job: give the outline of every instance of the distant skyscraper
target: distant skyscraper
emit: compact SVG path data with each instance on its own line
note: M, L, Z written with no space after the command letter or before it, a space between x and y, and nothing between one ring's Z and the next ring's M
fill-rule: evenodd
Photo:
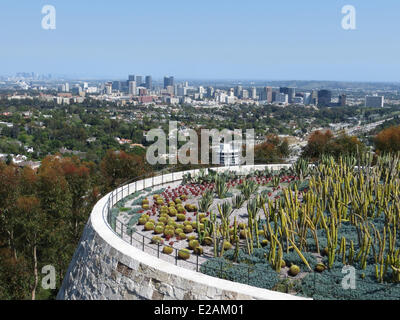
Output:
M310 99L310 104L317 105L318 105L318 91L316 90L312 90L311 96Z
M136 81L129 81L129 95L131 95L135 96L137 93Z
M321 106L329 106L331 105L332 95L331 91L327 90L321 90L319 91L318 92L318 105Z
M250 90L250 98L254 100L257 99L257 91L255 87L252 87Z
M207 97L209 98L213 98L214 96L214 88L212 87L208 87L207 90Z
M174 84L174 77L170 76L172 77L164 77L164 89L167 89L167 87L172 86L173 88Z
M289 103L293 103L294 101L294 100L296 93L295 88L288 88L288 97Z
M288 102L288 94L282 93L278 93L276 94L276 98L275 102L285 104L289 103Z
M366 96L365 99L365 106L368 107L372 107L379 108L384 107L384 98L383 96L379 96L375 95L373 96Z
M112 94L112 82L107 82L105 85L105 94L110 95ZM79 89L81 90L81 88L79 85Z
M69 92L70 90L69 83L65 83L65 92Z
M137 86L142 86L143 82L144 84L143 80L143 76L136 76L136 82Z
M239 85L240 86L236 86L235 91L234 93L236 97L240 97L242 93L243 87Z
M166 87L166 89L167 93L171 95L174 95L175 91L175 90L174 86L170 86L172 85Z
M136 79L135 75L129 75L128 79L128 83L130 81L136 81Z
M306 105L312 104L311 103L311 93L307 92L305 92L303 97L304 97L303 101L305 102L302 102Z
M148 90L152 90L153 89L152 78L151 76L146 76L145 83L146 85L145 86Z
M266 99L267 103L272 103L273 99L272 101L272 94L273 92L272 87L267 87L265 88L266 92Z
M347 104L347 96L344 94L343 94L339 96L339 106L346 106Z

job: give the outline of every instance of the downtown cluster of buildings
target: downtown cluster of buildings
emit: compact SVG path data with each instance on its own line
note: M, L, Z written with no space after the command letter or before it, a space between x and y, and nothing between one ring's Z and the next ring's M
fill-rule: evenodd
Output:
M244 87L240 85L233 88L218 88L210 86L207 87L201 86L194 87L189 85L187 81L176 83L173 76L166 76L161 84L154 86L153 81L151 76L130 75L126 81L119 81L107 82L100 91L108 97L112 97L121 100L133 100L139 103L157 103L157 102L170 104L191 103L195 101L205 100L220 104L251 103L262 103L282 105L284 106L289 104L302 105L312 105L325 107L334 106L347 106L349 101L346 94L341 94L336 98L333 97L332 91L323 89L322 90L298 91L293 87ZM366 96L364 104L368 107L383 107L384 99L382 96Z
M217 105L241 103L246 104L274 104L283 106L290 105L311 105L324 107L337 106L358 105L365 103L365 107L384 107L384 96L372 95L366 95L364 101L363 97L359 97L355 100L345 94L333 94L333 91L324 89L302 90L292 87L252 86L232 85L205 86L199 85L195 86L191 85L186 81L176 82L173 76L165 76L163 80L153 82L153 76L129 75L126 80L118 81L91 81L59 82L54 84L51 75L39 75L32 73L19 73L9 81L17 89L39 91L41 100L53 101L59 104L81 103L87 96L99 100L116 102L122 104L169 104L173 105L184 104L200 104ZM18 99L17 95L10 98ZM53 94L55 89L57 93Z

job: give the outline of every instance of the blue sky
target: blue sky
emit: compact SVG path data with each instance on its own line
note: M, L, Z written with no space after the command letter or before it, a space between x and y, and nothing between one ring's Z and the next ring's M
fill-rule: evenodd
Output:
M19 71L75 75L81 77L95 77L126 78L127 74L150 74L157 78L170 74L180 78L205 79L312 80L387 81L400 81L400 43L398 36L400 29L400 2L396 0L379 1L375 0L278 0L274 1L266 0L205 0L199 1L167 0L95 0L48 0L44 1L28 0L0 0L0 74L12 74ZM41 28L42 6L47 4L54 5L57 11L56 30L45 30ZM342 7L349 4L356 8L357 29L349 31L341 29Z

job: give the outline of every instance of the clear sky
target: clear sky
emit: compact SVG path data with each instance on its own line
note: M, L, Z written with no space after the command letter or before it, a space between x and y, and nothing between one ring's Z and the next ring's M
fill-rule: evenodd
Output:
M0 74L12 74L23 71L31 72L76 75L82 77L97 77L126 78L128 74L151 75L157 79L165 75L173 75L178 78L205 79L312 80L385 81L400 81L400 0L275 0L144 0L140 1L132 0L0 0ZM56 9L56 30L42 30L42 6L47 4L54 5ZM356 30L342 30L342 7L349 4L356 8Z

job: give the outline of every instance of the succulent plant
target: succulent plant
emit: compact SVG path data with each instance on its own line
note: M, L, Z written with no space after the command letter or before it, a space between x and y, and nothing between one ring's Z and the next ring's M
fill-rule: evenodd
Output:
M185 225L183 229L183 232L186 233L192 233L193 231L193 227L190 225Z
M201 245L200 244L198 240L190 240L189 243L188 247L192 250L193 250L197 247Z
M289 275L293 277L297 276L300 272L300 267L299 267L296 265L292 265L289 270Z
M164 227L163 226L159 226L159 225L154 228L154 233L157 234L163 234L164 230Z
M162 238L158 236L154 236L153 238L152 236L151 243L156 244L160 244L164 241L163 240Z
M188 260L190 257L190 251L186 249L182 249L178 251L178 255L179 259L186 260Z
M149 221L145 223L144 228L147 232L148 231L154 230L155 226L153 222L151 221Z
M172 254L173 250L173 248L169 246L164 246L163 249L162 253L163 251L163 253L168 255Z

